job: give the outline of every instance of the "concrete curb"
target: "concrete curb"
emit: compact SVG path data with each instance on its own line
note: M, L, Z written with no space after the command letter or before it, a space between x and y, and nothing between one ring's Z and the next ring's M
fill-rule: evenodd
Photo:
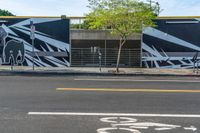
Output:
M200 77L200 75L192 74L187 74L183 75L179 74L154 74L138 73L122 73L118 74L114 73L103 73L87 72L83 72L67 71L10 71L6 70L4 71L0 71L0 76L153 76L157 77L161 76L170 77Z

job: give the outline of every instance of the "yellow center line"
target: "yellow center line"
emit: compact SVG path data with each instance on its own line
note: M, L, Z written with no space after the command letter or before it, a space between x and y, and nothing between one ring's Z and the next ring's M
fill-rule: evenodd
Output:
M108 92L150 92L148 93L152 92L165 93L200 93L200 90L180 90L164 89L128 89L112 88L58 88L55 90L60 91L93 91Z

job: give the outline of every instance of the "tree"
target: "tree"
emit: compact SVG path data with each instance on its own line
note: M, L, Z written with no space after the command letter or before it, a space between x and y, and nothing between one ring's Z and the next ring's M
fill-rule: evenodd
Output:
M141 33L143 25L146 26L155 26L153 19L155 19L157 15L156 13L158 9L157 10L156 6L150 5L147 3L142 2L138 0L88 0L89 2L89 6L87 6L91 9L90 13L86 15L86 19L89 23L89 27L92 29L100 29L104 28L104 29L109 27L112 35L118 35L120 38L119 46L118 55L117 59L116 72L119 72L119 67L121 52L121 50L123 46L126 42L128 37L134 34L135 33Z
M14 16L12 13L6 10L4 10L0 9L0 16Z
M84 22L80 24L71 24L71 28L74 29L89 29L89 22L86 20L84 20Z

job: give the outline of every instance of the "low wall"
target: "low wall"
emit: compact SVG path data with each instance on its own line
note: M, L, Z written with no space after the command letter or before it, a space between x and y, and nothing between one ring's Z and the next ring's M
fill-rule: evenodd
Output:
M74 40L119 40L119 36L115 36L111 35L109 31L107 30L82 30L72 29L71 32L71 39ZM141 34L134 34L134 35L128 38L128 40L140 40L141 38Z

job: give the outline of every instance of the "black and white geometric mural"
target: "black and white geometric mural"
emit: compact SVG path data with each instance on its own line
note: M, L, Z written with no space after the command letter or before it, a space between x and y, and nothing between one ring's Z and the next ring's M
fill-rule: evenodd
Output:
M143 38L142 45L143 53L142 62L143 66L149 68L153 67L158 68L192 68L194 63L193 62L195 57L199 60L198 53L200 50L200 18L188 19L183 18L185 19L157 19L156 21L157 25L155 28L149 27L145 28L143 32Z
M53 67L70 66L70 38L69 36L70 32L69 23L70 23L68 19L54 18L0 18L0 64L4 65L8 65L12 63L15 65L32 66L32 60L34 55L34 65L40 67ZM31 27L30 24L31 21L33 21L35 28L36 26L35 33L34 48L35 54L33 54L32 40L30 38Z

